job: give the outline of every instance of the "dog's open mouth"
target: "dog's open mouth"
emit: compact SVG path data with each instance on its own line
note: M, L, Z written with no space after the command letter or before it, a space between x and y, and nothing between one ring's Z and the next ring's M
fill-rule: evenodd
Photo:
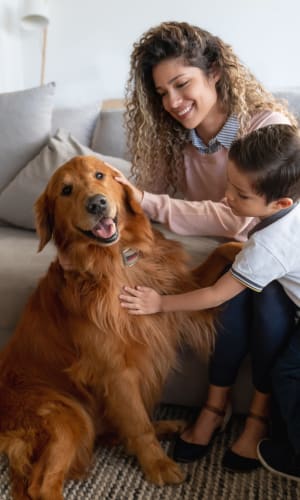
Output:
M110 244L116 241L119 235L118 231L117 222L117 217L113 218L107 217L102 217L97 223L91 230L83 230L79 228L80 231L88 237L95 239L104 244Z

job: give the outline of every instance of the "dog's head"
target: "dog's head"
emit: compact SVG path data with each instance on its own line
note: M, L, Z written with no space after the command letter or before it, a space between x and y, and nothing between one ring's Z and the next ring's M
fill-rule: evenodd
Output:
M122 185L114 179L119 172L104 162L92 156L80 156L74 158L62 166L54 173L45 190L35 204L37 230L40 237L40 251L53 236L58 247L80 240L85 240L104 247L110 246L118 242L120 238L125 236L134 217L136 226L137 219L142 221L144 232L149 225L139 204L134 199L131 187Z

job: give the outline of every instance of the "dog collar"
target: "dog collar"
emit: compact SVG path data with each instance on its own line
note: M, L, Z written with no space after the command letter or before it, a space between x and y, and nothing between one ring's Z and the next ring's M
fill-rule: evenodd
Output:
M127 248L122 251L122 256L125 267L126 266L130 267L134 265L138 260L140 255L138 250L136 250L131 248Z

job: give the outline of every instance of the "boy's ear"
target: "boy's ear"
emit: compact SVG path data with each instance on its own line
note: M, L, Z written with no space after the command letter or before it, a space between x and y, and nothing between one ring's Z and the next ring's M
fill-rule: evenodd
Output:
M274 201L275 205L276 208L281 209L285 209L293 205L293 203L294 203L292 199L288 197L284 197Z

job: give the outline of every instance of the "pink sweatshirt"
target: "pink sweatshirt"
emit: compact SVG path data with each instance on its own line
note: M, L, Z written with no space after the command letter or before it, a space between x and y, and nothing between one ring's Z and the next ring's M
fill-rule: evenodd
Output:
M224 197L226 186L226 165L229 151L223 146L213 154L204 154L198 151L192 144L188 144L184 153L185 184L182 188L184 199L175 199L163 194L152 194L144 191L142 205L143 209L152 220L165 224L175 233L183 235L194 235L224 237L241 241L246 241L248 232L258 221L250 217L240 217L233 214ZM288 118L278 112L264 111L254 116L250 123L249 132L270 124L290 124Z

